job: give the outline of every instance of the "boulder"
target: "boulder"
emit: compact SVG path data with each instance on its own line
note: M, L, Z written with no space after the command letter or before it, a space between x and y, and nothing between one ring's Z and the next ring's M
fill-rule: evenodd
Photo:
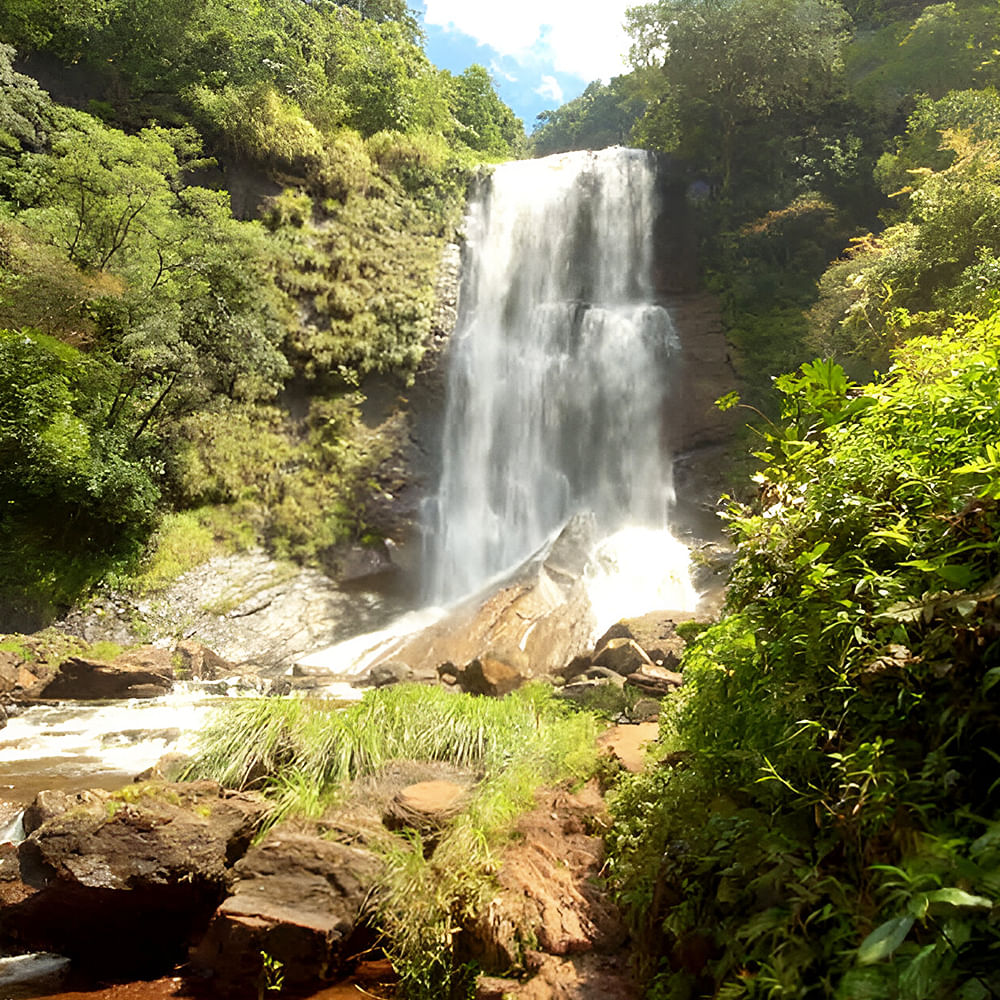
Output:
M411 828L426 831L440 828L457 815L464 805L467 789L463 784L446 780L429 780L406 786L395 795L384 817L384 824L391 829Z
M126 666L140 668L157 674L161 676L172 678L174 673L174 664L171 652L167 649L149 645L142 645L126 650L114 658L113 662L115 666Z
M8 716L6 710L3 704L0 704L0 730L7 726Z
M458 675L458 683L462 690L469 694L501 697L514 691L525 683L525 679L517 669L499 660L488 657L472 660Z
M0 650L0 695L8 694L14 690L18 683L18 677L21 658L13 652L5 650Z
M644 697L638 700L628 711L629 720L635 723L658 722L661 707L659 702L656 698Z
M399 660L409 665L418 679L431 680L442 663L464 664L488 655L516 669L525 677L543 676L588 648L595 621L582 572L593 544L594 519L592 515L577 515L569 521L555 542L538 551L513 572L505 583L485 596L480 594L455 606L433 624L379 645L380 662ZM308 661L321 664L333 661L338 654L335 647L312 654Z
M582 674L593 666L593 657L589 654L582 654L573 658L568 665L563 668L558 673L567 683Z
M199 680L213 680L233 674L236 669L234 665L201 643L193 640L181 640L174 647L172 660L176 665L179 676Z
M75 699L79 700L145 698L161 695L171 690L173 683L173 671L170 667L153 669L124 662L109 662L74 656L63 662L56 674L39 692L38 697L50 699Z
M625 703L623 692L625 678L613 671L603 667L592 667L555 691L556 696L587 708L594 709L614 714L624 709Z
M161 757L152 765L133 779L134 783L138 783L154 781L163 782L179 782L194 760L190 755L179 752L169 752Z
M637 688L645 695L655 698L663 698L679 688L683 683L683 674L653 665L645 665L637 671L628 675L627 683Z
M316 837L287 832L278 828L236 865L237 880L231 896L218 907L204 936L189 955L194 971L213 978L214 994L252 995L263 974L263 953L280 963L285 989L310 988L339 974L349 959L362 949L357 940L367 914L368 902L380 865L375 856L367 851Z
M76 793L68 793L58 790L41 790L24 811L22 820L25 834L29 835L49 821L73 809L88 809L95 806L99 809L106 803L110 796L109 792L98 789L81 791Z
M366 678L366 684L376 687L382 687L411 680L414 675L413 670L404 662L397 660L391 660L379 664L371 668Z
M232 865L244 854L267 806L255 796L226 792L213 782L190 783L135 786L114 794L96 792L60 798L52 793L33 804L34 813L29 825L42 821L17 849L17 880L9 880L4 894L15 901L0 908L0 937L31 950L53 951L70 957L83 968L120 975L162 973L182 958L193 936L201 934L232 880Z
M653 612L635 618L625 619L615 624L598 640L596 648L600 649L614 639L630 639L643 649L652 663L671 669L677 669L686 643L675 631L678 624L698 619L699 615L687 612L666 610Z
M605 667L622 675L629 675L644 666L653 666L651 659L633 639L624 637L615 637L606 641L603 646L599 646L593 660L595 666Z

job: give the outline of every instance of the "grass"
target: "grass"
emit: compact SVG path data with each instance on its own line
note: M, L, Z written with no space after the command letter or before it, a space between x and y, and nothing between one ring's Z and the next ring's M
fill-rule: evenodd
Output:
M162 590L185 572L219 555L226 555L250 547L255 541L252 527L238 517L231 508L224 506L209 506L165 515L152 541L148 554L136 572L119 582L129 590L141 594Z
M319 817L333 805L350 797L350 782L376 774L395 761L446 762L472 771L480 778L466 807L430 845L414 832L407 838L388 838L378 849L384 860L379 896L379 918L386 950L401 976L404 995L421 1000L446 996L462 972L453 968L452 943L465 917L477 910L494 890L499 848L509 839L518 816L533 805L536 790L546 784L587 779L597 767L595 717L566 708L545 685L530 685L503 699L479 698L420 685L402 685L367 693L362 702L343 709L318 700L249 700L227 707L202 734L200 750L187 777L213 779L231 787L260 789L274 804L269 823L296 816Z

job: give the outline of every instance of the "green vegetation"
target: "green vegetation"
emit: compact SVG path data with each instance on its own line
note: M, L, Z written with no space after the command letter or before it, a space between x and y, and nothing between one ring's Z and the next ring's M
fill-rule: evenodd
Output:
M47 7L32 0L13 0L0 11L0 396L0 578L8 592L44 605L65 605L112 572L120 585L139 572L143 588L160 584L191 560L253 539L281 556L310 560L338 541L372 533L362 514L378 465L394 446L399 420L374 431L360 423L363 381L371 373L411 380L428 342L439 256L461 216L467 184L481 161L514 156L524 145L523 129L479 65L453 76L428 63L412 14L396 0L366 3L363 17L348 3L276 0L272 2L118 3ZM32 52L60 61L89 97L85 111L61 106L13 63ZM177 538L187 523L187 541L141 565L150 538ZM301 402L291 415L280 394L290 382ZM242 220L232 214L229 188L238 199Z
M495 886L492 879L497 852L509 836L518 815L532 806L535 789L547 783L588 778L596 766L595 723L591 715L569 711L543 684L526 687L503 699L478 698L437 688L405 685L368 693L360 704L345 708L320 701L266 699L239 703L222 712L203 734L201 749L188 777L210 777L232 787L258 789L275 803L270 822L295 816L319 817L352 797L351 781L373 776L397 761L446 762L468 770L478 778L467 805L432 844L414 832L407 843L388 836L380 847L385 863L380 898L380 920L387 950L401 976L406 996L429 999L448 995L450 982L462 972L453 968L452 943L464 915L475 912Z
M1000 894L997 814L1000 762L995 751L1000 645L996 612L1000 481L1000 409L1000 314L982 321L904 344L887 375L865 388L850 384L836 364L816 362L778 380L784 419L764 432L759 502L752 508L732 506L729 517L740 548L723 621L694 638L684 658L685 686L660 726L668 765L630 781L617 796L613 862L655 997L988 998L1000 990L994 956L1000 940L991 916Z

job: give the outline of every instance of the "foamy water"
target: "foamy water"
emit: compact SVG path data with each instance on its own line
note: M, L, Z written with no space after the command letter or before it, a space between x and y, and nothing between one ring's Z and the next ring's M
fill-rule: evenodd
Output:
M621 530L601 541L594 549L584 575L588 595L596 621L593 639L597 639L614 623L626 617L635 617L658 610L694 611L700 596L691 582L690 565L690 552L687 546L667 530L642 527L629 527Z

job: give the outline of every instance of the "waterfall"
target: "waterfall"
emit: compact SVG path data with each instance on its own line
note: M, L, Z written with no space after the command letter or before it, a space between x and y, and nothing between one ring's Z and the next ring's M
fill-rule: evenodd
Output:
M597 152L578 152L500 165L472 201L465 223L466 250L458 326L451 342L440 484L425 516L427 598L441 604L472 592L532 554L576 512L592 512L603 536L629 526L664 529L672 499L670 458L662 442L663 406L669 392L670 355L678 348L668 312L655 302L651 283L652 235L658 210L654 158L643 151L615 148Z

